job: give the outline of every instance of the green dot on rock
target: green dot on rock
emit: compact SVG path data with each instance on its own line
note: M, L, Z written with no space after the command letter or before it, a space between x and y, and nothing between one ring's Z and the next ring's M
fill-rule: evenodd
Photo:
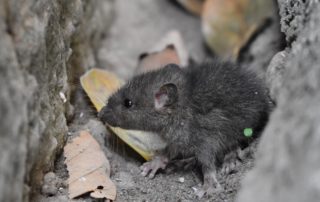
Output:
M252 137L253 132L252 128L245 128L243 132L244 132L244 136L247 137Z

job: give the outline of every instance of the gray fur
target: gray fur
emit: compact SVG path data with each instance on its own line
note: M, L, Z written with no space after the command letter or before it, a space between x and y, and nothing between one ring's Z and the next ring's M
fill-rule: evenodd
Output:
M172 160L178 156L186 158L194 156L205 174L216 170L221 164L225 155L234 149L245 146L257 136L267 120L270 109L270 105L266 90L261 81L257 79L256 75L231 63L217 62L204 64L182 69L175 65L168 65L162 69L136 76L122 88L112 95L99 115L102 120L113 126L118 126L127 129L134 129L155 132L161 135L167 141L168 147L160 153ZM177 100L173 104L163 107L160 111L155 109L154 104L155 96L161 87L166 84L174 84L177 89L177 95L170 95L170 100ZM253 128L253 137L245 137L243 133L245 128ZM134 105L128 109L123 105L124 99L131 99Z

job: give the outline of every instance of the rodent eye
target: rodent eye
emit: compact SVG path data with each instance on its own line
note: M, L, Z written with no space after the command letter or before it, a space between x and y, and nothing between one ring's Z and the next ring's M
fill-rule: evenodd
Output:
M132 107L133 103L130 99L125 99L124 101L124 105L127 109L128 108Z

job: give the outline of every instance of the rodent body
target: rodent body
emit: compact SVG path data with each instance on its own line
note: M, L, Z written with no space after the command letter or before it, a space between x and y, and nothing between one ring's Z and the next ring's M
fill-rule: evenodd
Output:
M117 126L127 129L133 129L149 131L158 133L164 138L168 145L164 151L160 151L158 155L163 157L162 161L166 162L178 156L185 158L194 157L197 163L202 169L204 177L204 192L209 192L213 183L218 183L215 177L216 170L221 164L225 155L234 149L244 146L254 139L262 128L267 120L270 109L269 101L266 90L260 80L252 73L231 63L223 62L215 62L181 69L175 65L168 65L161 69L136 76L112 96L99 115L102 120L113 126ZM144 174L152 173L153 176L158 168L166 168L163 163L157 163L153 165L149 163L144 169ZM245 128L253 128L253 137L245 137L243 133Z

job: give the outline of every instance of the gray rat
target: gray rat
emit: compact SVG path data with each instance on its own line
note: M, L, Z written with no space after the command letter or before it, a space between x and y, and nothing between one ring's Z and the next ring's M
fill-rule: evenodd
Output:
M142 175L153 177L158 169L165 169L169 161L179 156L183 159L195 159L196 163L202 169L203 177L203 183L202 190L197 194L200 196L214 192L215 188L220 188L216 175L217 170L221 165L226 154L249 143L256 137L267 121L270 108L267 92L263 84L253 73L230 62L216 61L199 65L193 65L187 68L181 68L175 64L170 64L160 69L135 76L109 98L105 107L100 111L99 116L103 122L107 122L111 126L128 129L148 131L157 133L166 141L167 146L163 151L159 151L151 161L142 164ZM252 137L246 137L243 130L247 128L251 128L253 133Z

